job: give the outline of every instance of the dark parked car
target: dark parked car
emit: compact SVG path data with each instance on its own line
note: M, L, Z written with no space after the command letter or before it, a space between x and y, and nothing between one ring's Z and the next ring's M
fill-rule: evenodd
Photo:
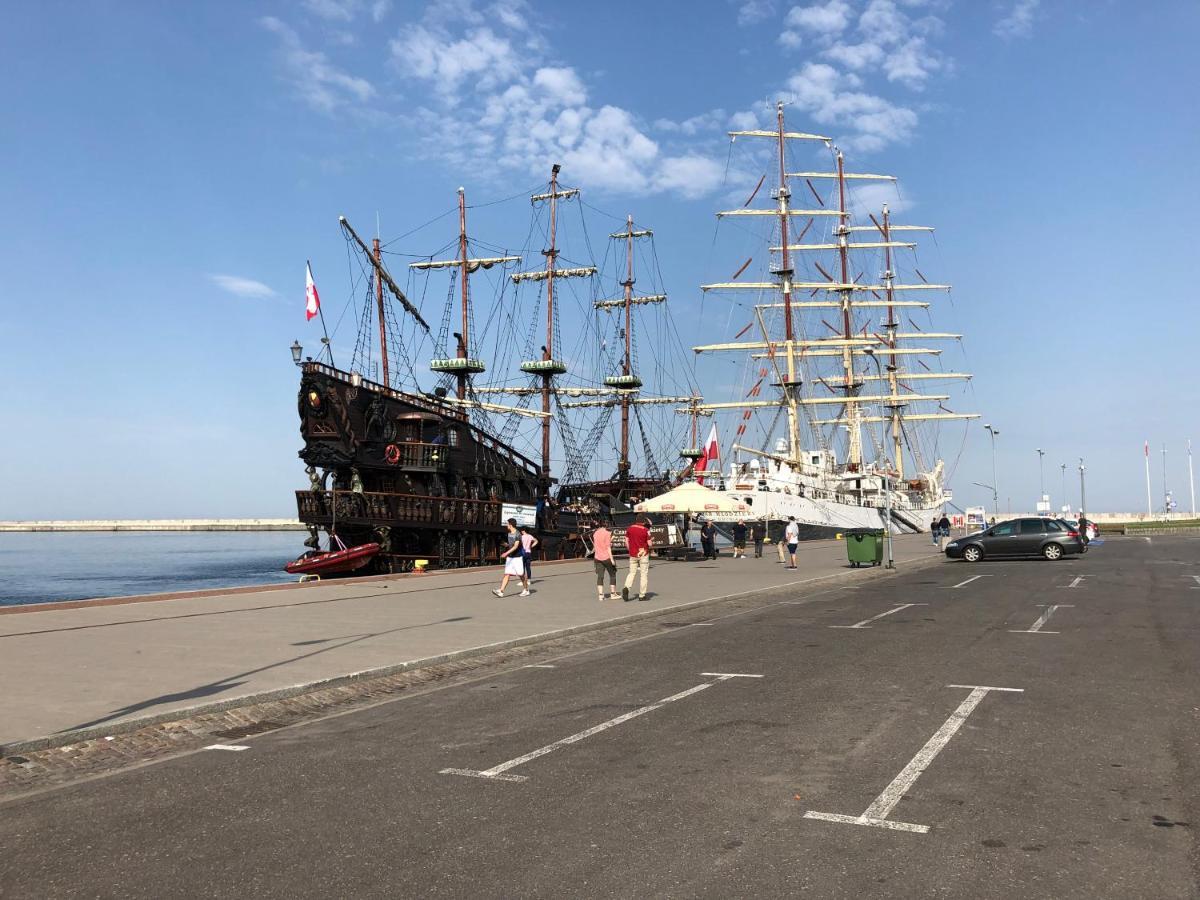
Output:
M951 558L960 558L970 562L977 562L985 557L1005 557L1040 556L1048 560L1056 560L1065 555L1086 553L1086 543L1077 531L1061 520L1046 518L1024 518L1001 522L981 532L954 540L946 546L946 555Z

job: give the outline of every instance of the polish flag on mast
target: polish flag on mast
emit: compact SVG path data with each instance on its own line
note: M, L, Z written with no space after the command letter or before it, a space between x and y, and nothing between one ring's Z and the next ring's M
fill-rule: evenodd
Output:
M306 320L310 321L320 313L320 304L318 292L314 282L311 270L311 265L306 262Z
M718 436L715 421L712 426L701 456L696 462L695 469L697 473L701 472L719 474L721 458L718 443ZM698 477L697 482L702 485L704 481L704 477Z

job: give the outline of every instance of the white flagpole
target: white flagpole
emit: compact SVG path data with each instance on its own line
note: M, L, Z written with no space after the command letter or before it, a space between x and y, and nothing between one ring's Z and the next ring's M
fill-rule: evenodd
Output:
M1150 470L1148 442L1146 441L1144 451L1145 473L1147 501L1147 513L1150 518L1153 514L1151 492Z
M1188 459L1189 483L1191 498L1191 514L1194 519L1196 516L1196 508L1195 499L1194 480L1192 462L1192 456L1191 441L1189 438L1188 443Z

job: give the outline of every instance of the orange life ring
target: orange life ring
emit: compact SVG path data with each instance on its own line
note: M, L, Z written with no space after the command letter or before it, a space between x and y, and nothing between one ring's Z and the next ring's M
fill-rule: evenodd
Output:
M398 446L394 444L388 444L385 450L385 458L388 463L394 465L400 461L401 456L401 452Z

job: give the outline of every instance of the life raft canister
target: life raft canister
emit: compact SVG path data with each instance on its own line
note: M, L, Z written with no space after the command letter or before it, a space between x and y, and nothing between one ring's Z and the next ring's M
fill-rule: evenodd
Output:
M385 450L385 458L388 463L394 465L400 461L401 455L400 448L395 444L388 444Z

